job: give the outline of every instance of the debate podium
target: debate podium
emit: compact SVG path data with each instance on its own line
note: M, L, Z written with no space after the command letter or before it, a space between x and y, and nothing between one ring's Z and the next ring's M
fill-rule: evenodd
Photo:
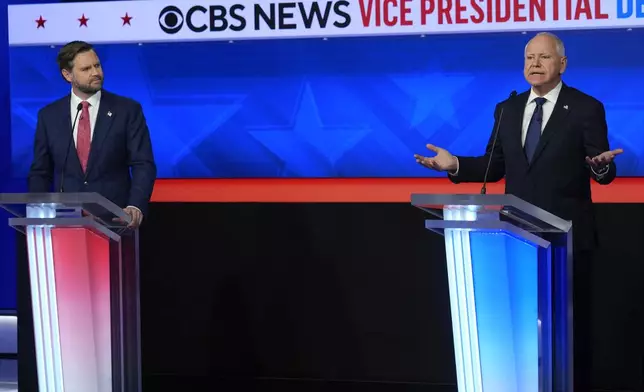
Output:
M425 222L425 227L444 236L457 378L459 392L573 392L572 285L572 224L513 195L499 194L411 194L411 204L431 214Z
M140 392L141 386L140 334L138 275L138 231L126 228L129 216L115 204L96 193L34 193L30 194L0 194L0 205L14 216L9 219L9 225L26 234L39 392Z

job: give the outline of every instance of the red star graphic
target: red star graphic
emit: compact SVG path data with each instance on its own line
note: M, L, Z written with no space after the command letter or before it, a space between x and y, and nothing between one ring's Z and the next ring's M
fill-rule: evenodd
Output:
M123 26L127 25L126 24L131 26L130 20L134 18L130 16L129 16L127 12L126 12L125 16L120 18L123 20Z
M34 21L37 23L37 29L41 27L44 28L45 28L45 24L46 20L44 19L43 19L42 15L39 17L40 18Z
M79 27L85 26L86 28L87 26L87 21L90 19L85 17L84 12L82 16L82 17L78 19L80 23Z

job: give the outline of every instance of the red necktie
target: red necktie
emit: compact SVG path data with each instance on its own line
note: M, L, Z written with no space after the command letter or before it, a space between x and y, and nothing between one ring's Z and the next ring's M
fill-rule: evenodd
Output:
M91 139L91 130L89 110L89 103L86 101L82 101L82 109L79 120L78 127L76 148L83 172L86 171L90 149Z

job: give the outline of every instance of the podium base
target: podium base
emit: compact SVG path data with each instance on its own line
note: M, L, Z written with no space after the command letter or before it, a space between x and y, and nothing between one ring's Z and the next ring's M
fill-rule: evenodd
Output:
M87 229L81 228L50 229L48 241L43 227L38 234L29 227L26 235L17 235L18 262L17 269L19 330L18 345L21 354L18 366L18 381L22 391L59 391L64 386L66 391L81 390L91 392L139 392L141 388L138 259L138 232L131 232L121 238L120 242L111 241ZM51 251L51 261L46 258L48 245ZM48 264L54 267L55 274L48 270ZM30 259L28 249L37 256ZM50 284L52 276L55 280L54 286Z

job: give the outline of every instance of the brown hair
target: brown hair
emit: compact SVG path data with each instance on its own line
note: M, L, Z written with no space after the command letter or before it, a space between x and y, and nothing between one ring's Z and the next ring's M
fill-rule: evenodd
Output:
M77 55L81 53L87 52L93 50L93 46L87 42L79 41L72 41L63 46L60 50L57 56L57 62L59 66L61 72L65 70L71 71L73 67L73 62Z

